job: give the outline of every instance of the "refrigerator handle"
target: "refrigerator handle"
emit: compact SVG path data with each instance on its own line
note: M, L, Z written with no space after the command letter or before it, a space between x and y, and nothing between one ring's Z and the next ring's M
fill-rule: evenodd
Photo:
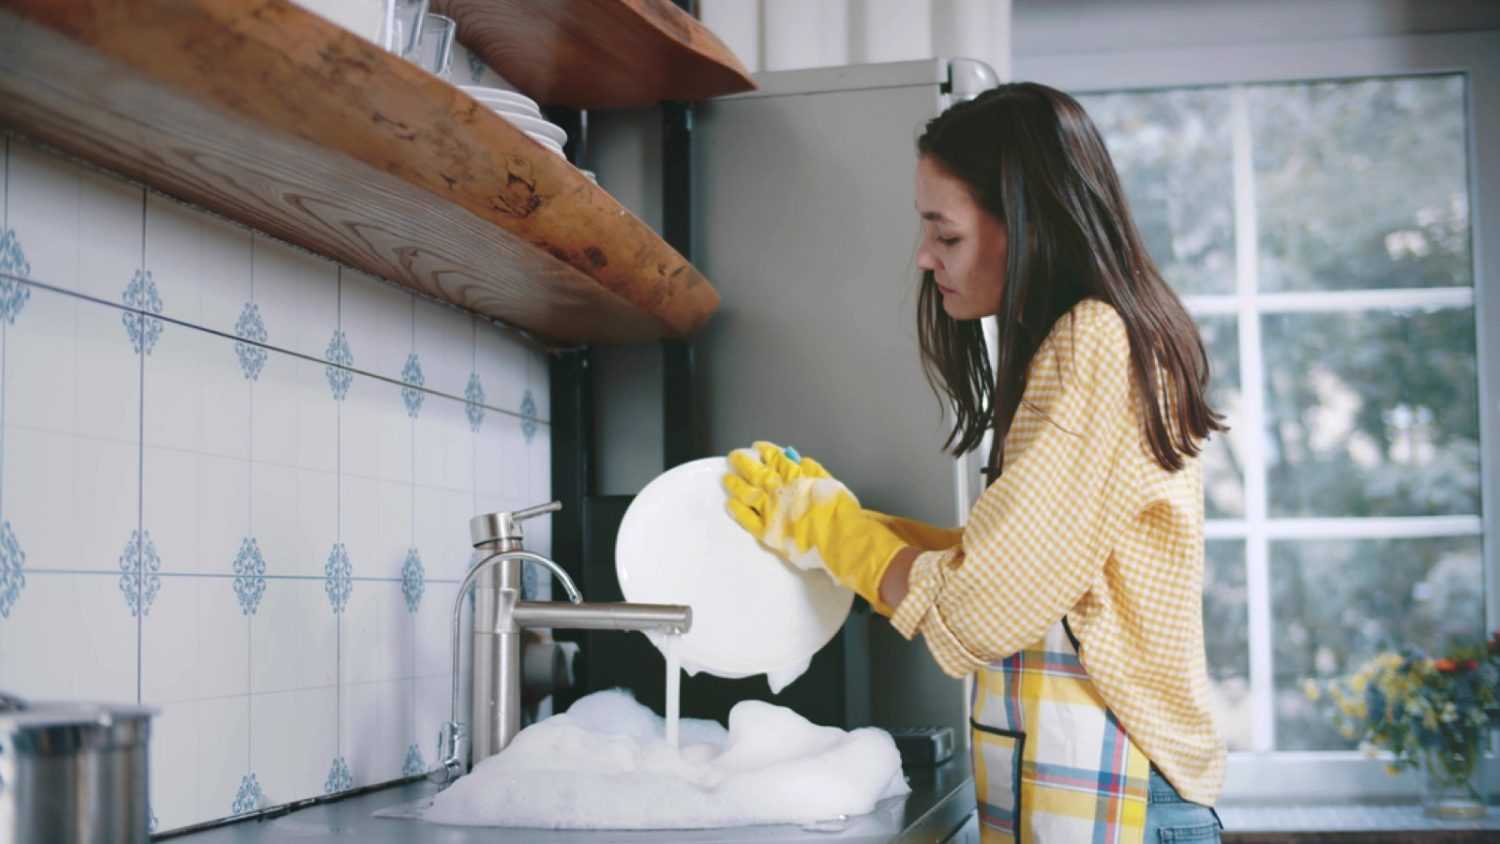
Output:
M999 84L998 75L990 65L980 60L965 58L955 58L948 61L948 79L942 90L945 97L944 109L949 105L973 99L986 90L995 87Z

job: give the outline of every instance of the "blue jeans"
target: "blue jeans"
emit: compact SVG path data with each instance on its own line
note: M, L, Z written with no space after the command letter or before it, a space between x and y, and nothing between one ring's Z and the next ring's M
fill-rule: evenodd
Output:
M1184 800L1153 765L1150 772L1148 804L1144 840L1145 844L1171 844L1175 842L1221 842L1221 824L1215 811L1210 807Z

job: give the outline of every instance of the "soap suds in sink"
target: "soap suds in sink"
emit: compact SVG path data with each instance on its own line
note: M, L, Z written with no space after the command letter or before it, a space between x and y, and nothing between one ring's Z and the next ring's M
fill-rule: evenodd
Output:
M667 744L663 719L621 690L596 693L577 701L568 711L522 730L505 751L485 761L436 797L423 819L449 824L547 828L680 829L780 823L804 823L869 813L879 800L908 793L895 744L886 732L871 727L848 731L815 725L788 709L759 701L741 701L730 713L728 730L713 720L681 719L678 750Z

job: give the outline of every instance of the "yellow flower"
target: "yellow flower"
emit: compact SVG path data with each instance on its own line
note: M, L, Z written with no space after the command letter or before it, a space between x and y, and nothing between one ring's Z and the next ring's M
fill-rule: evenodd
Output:
M1400 774L1401 770L1395 765L1391 764L1386 766L1385 770L1388 775L1392 776L1396 776Z
M1370 678L1366 672L1362 671L1353 676L1350 680L1349 684L1353 692L1360 694L1364 692Z
M1316 701L1320 699L1321 694L1321 690L1319 686L1315 681L1309 679L1304 681L1303 686L1303 690L1306 697L1311 701Z
M1401 687L1402 684L1390 675L1385 675L1376 682L1376 686L1389 702L1394 703L1400 703L1406 695Z

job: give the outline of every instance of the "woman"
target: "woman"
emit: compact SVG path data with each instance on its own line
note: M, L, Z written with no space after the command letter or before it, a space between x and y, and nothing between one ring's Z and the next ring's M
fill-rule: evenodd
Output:
M1218 841L1220 825L1212 809L1223 780L1224 750L1211 716L1202 627L1203 496L1198 455L1206 436L1225 427L1206 401L1209 367L1196 327L1145 251L1102 139L1078 102L1053 88L1027 83L1000 86L931 120L918 142L917 209L921 218L919 338L928 378L952 405L957 420L944 446L961 455L992 432L989 485L959 532L869 512L815 461L765 442L730 455L729 507L741 525L799 566L819 566L864 597L908 639L920 632L945 673L974 676L972 754L984 841ZM998 370L991 372L979 318L998 317Z

